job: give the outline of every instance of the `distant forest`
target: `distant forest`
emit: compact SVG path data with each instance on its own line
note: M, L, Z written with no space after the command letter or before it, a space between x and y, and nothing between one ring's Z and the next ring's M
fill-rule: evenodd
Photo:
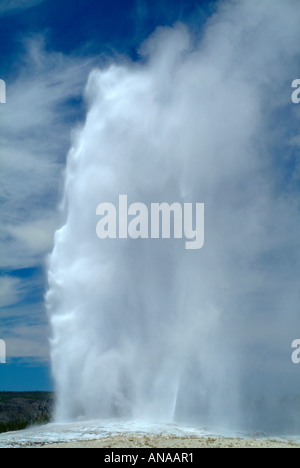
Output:
M12 431L22 430L34 424L45 424L51 420L51 418L54 402L54 393L50 392L0 392L0 433Z

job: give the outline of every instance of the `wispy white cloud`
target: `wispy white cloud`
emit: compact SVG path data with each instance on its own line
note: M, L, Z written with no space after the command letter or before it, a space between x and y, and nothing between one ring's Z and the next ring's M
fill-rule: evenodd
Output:
M53 243L53 233L58 227L58 222L57 217L53 214L52 218L44 219L39 219L35 221L18 225L14 227L8 227L7 230L17 242L23 243L25 249L28 249L28 251L34 251L43 254L43 253L51 250Z
M46 53L43 38L35 37L25 40L25 53L19 65L19 72L14 80L7 80L7 103L0 106L0 186L1 208L0 233L0 266L6 274L0 278L1 338L6 339L9 355L15 357L35 357L44 359L48 354L48 338L49 334L42 297L46 279L39 273L52 246L54 233L60 222L57 207L60 198L59 191L62 184L64 166L71 139L71 131L78 123L80 119L78 107L93 60L54 53ZM29 278L11 276L9 271L30 268L37 271ZM25 2L1 2L0 13L9 8L25 7Z
M22 10L31 8L36 6L42 3L45 0L1 0L0 7L0 14L10 14L14 13L18 10Z
M26 278L7 276L0 277L0 314L1 320L0 325L1 337L5 338L7 349L7 356L10 358L33 358L44 361L49 359L49 336L50 334L43 302L38 299L38 290L41 289L41 279L37 274Z
M37 304L35 305L26 305L10 310L10 318L14 313L16 314L15 319L3 324L2 328L5 338L8 358L33 358L44 361L49 361L49 337L50 335L49 326L45 318L41 320L41 311L43 311L43 304Z
M62 54L45 52L42 39L33 39L28 42L27 53L16 81L7 83L7 104L0 107L1 126L0 133L1 154L0 193L3 201L2 206L0 233L0 246L1 250L0 265L5 268L22 268L35 265L39 256L51 251L51 239L58 222L56 211L57 197L65 159L70 143L71 127L76 125L76 118L72 118L79 111L72 104L72 100L79 99L82 94L87 76L91 66L91 60L63 56Z
M0 278L0 307L5 307L10 305L13 304L19 300L20 296L20 279L7 276L3 276L5 277Z

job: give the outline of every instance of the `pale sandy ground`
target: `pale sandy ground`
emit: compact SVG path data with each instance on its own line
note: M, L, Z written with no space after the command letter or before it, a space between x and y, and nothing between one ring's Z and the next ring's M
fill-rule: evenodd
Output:
M197 438L193 437L187 438L176 437L168 435L164 436L147 435L133 435L128 434L124 435L119 435L98 440L73 442L48 445L38 448L149 448L210 448L300 448L300 444L285 442L280 442L273 440L262 440L235 438L217 438L213 437L205 438Z

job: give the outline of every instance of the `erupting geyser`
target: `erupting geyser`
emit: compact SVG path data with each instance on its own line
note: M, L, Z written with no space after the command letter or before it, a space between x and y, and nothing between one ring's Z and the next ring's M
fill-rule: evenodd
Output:
M297 380L290 357L290 344L300 332L298 287L299 281L299 191L295 188L300 166L285 160L298 143L299 123L290 99L290 84L297 73L300 38L300 5L298 0L275 1L245 0L222 2L198 39L182 24L160 29L142 46L140 62L120 61L90 74L86 89L88 108L86 122L76 134L66 167L64 200L65 224L56 234L54 249L49 262L49 287L47 302L52 329L52 364L58 395L56 414L59 419L126 417L170 421L174 420L221 427L295 429L298 421L293 392ZM139 201L149 206L153 203L205 203L205 244L201 250L185 250L184 239L101 239L96 235L97 205L108 202L117 206L120 195L127 195L129 204Z

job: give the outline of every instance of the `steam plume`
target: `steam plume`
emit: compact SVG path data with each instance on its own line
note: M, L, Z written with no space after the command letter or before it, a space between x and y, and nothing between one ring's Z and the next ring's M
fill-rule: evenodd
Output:
M53 331L52 360L58 393L57 418L64 419L79 417L136 417L188 421L224 427L289 430L297 426L291 392L296 380L290 360L290 345L299 326L299 302L297 294L299 267L299 192L297 188L299 173L293 154L298 121L290 96L291 81L296 77L300 38L300 6L297 0L273 1L245 0L220 2L218 10L206 24L203 37L198 42L183 24L158 29L141 48L141 62L112 63L109 67L93 71L89 77L86 92L88 111L85 125L75 136L66 167L64 205L67 221L55 236L55 247L50 259L47 303ZM96 235L96 206L103 202L118 204L119 194L127 194L129 203L180 202L205 203L205 245L201 251L186 251L178 240L137 239L99 240ZM285 402L280 413L277 402Z

